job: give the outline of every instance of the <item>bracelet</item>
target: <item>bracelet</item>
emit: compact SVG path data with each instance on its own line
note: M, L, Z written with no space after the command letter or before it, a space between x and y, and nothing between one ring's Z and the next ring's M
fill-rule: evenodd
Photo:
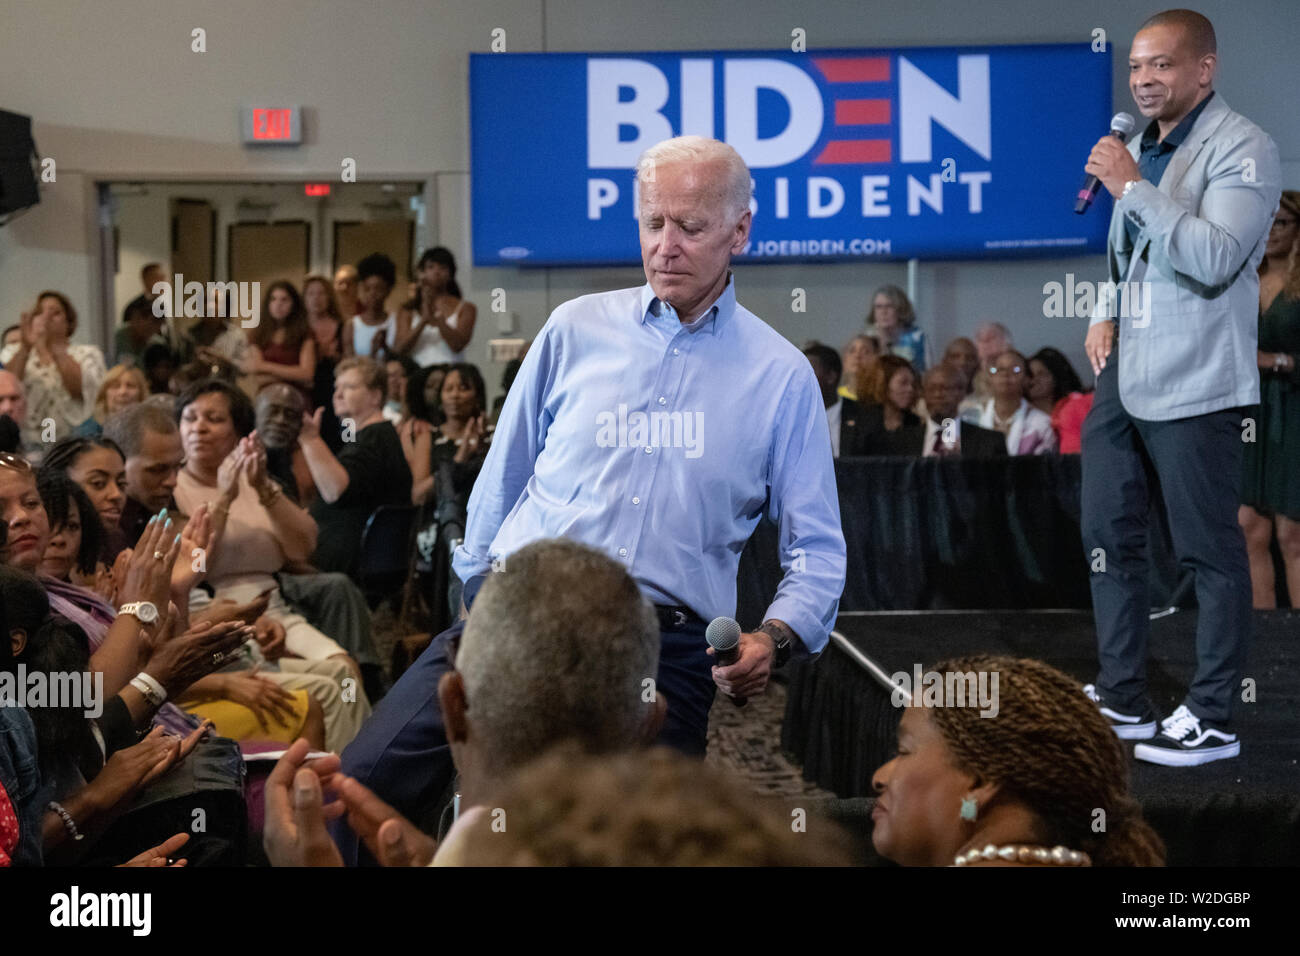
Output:
M269 478L270 491L264 493L260 491L258 493L259 501L262 506L269 509L278 501L281 495L281 491L278 484Z
M131 679L129 684L142 694L153 707L160 708L165 702L168 696L164 687L149 674L142 672Z
M47 805L47 810L54 812L60 817L66 829L71 837L74 841L79 841L83 839L85 835L80 834L72 817L64 807L55 801L50 801Z

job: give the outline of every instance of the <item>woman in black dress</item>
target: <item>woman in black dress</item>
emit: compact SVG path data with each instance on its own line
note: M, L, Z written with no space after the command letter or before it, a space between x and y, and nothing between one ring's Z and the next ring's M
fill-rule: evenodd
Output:
M1254 440L1244 443L1243 503L1238 516L1245 533L1256 609L1277 607L1274 570L1270 549L1274 529L1285 566L1286 584L1292 607L1300 607L1300 368L1300 191L1283 191L1260 267L1260 318L1257 363L1260 375L1261 402L1255 415Z
M459 606L459 580L450 571L450 554L463 538L469 497L490 445L493 428L486 421L487 400L485 383L477 367L467 362L449 365L439 391L443 422L433 430L430 454L430 471L421 519L421 530L417 536L418 568L430 583L423 589L436 623ZM445 607L441 599L445 577L448 599Z

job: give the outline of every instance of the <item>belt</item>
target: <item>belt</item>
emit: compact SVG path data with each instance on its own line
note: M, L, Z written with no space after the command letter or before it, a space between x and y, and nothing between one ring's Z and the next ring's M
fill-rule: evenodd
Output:
M659 619L661 630L668 631L678 631L683 630L689 625L703 623L703 620L688 607L684 606L654 605Z

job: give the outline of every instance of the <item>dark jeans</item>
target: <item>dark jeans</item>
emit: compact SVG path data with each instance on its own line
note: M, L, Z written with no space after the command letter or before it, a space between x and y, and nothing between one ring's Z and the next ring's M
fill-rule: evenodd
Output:
M1148 590L1147 521L1151 495L1161 491L1179 565L1193 571L1199 612L1196 641L1198 666L1184 703L1199 718L1221 725L1229 720L1250 640L1252 593L1243 533L1237 521L1242 455L1242 410L1229 409L1171 421L1145 421L1130 416L1118 398L1118 346L1098 379L1095 399L1082 433L1082 537L1089 567L1096 565L1095 549L1102 549L1106 570L1090 573L1101 666L1096 685L1109 704L1138 714L1147 703L1146 666L1150 605Z
M449 670L448 639L464 630L460 620L436 638L389 691L342 754L342 772L360 781L409 819L430 828L456 775L445 733L437 692L439 680ZM715 689L711 674L713 658L706 654L705 622L689 622L681 630L661 631L661 655L655 691L667 697L667 716L657 742L691 755L703 756L706 750L708 719ZM346 865L373 865L373 860L344 820L334 822L332 831Z

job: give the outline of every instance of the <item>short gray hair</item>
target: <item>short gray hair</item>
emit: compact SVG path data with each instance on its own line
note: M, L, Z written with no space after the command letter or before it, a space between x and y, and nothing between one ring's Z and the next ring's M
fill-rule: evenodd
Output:
M722 201L738 220L750 207L752 188L750 172L744 161L733 147L721 141L698 136L680 136L663 141L645 150L637 160L635 171L638 182L654 181L648 176L655 167L672 163L700 163L717 162L726 166L726 180L720 187Z
M118 412L108 418L103 427L103 434L114 441L121 449L126 459L139 455L143 444L144 431L165 435L177 434L178 428L173 413L161 404L145 401Z
M1000 336L1005 342L1007 347L1012 346L1012 335L1009 329L1001 323L996 321L986 321L977 328L975 334L975 339L984 338L988 334L995 334Z
M504 570L488 577L474 601L454 664L463 677L469 715L476 733L482 734L485 757L497 773L520 767L552 745L571 739L592 752L620 751L636 745L651 705L643 698L646 679L657 680L660 637L657 617L625 567L598 551L572 541L558 539L535 542L506 557Z

